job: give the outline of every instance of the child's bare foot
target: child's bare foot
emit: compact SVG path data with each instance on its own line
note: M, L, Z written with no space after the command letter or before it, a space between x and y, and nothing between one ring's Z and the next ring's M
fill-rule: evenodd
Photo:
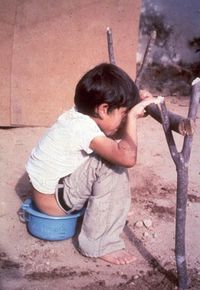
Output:
M105 255L100 257L99 258L103 260L112 264L121 265L123 265L131 263L135 261L136 261L136 257L134 256L130 253L125 250L119 250Z

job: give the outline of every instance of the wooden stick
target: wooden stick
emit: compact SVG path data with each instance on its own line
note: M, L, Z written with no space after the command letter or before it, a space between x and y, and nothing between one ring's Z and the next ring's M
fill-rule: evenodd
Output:
M166 112L168 112L169 120L169 124L170 130L174 131L182 135L192 135L194 131L194 124L193 120L184 117L169 111ZM149 115L155 119L157 121L162 124L162 118L160 112L160 111L157 106L158 105L152 104L148 106L145 109Z
M135 82L138 87L142 86L141 85L141 82L142 76L146 68L148 63L148 59L150 58L150 54L154 45L156 38L156 31L152 31L152 33L151 33L148 41L147 44L144 54L142 62L140 67L137 72Z
M188 187L188 166L191 150L193 136L192 135L184 137L183 147L181 152L178 152L174 140L170 127L170 122L168 113L166 108L165 103L160 104L160 108L162 120L163 127L168 145L172 158L176 166L177 176L177 190L176 213L176 223L175 252L177 269L178 277L179 289L187 289L188 285L187 270L185 250L185 234L186 212L187 203ZM196 117L199 103L200 99L200 79L197 79L193 84L192 93L189 107L188 118L195 122Z
M111 28L107 27L107 39L108 47L109 59L110 63L115 64L114 50L113 45L112 32Z

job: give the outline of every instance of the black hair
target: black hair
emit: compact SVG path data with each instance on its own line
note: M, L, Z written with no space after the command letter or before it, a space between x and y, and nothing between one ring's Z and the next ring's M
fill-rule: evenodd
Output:
M107 63L103 63L96 66L90 70L81 78L76 87L74 100L77 111L90 116L96 116L95 112L95 108L100 105L104 103L108 103L108 112L110 112L116 108L125 107L129 110L140 101L139 96L139 92L133 80L129 77L127 73L115 65Z

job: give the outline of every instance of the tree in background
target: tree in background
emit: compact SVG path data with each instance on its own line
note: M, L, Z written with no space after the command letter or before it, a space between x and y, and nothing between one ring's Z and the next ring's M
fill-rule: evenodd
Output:
M172 94L186 95L190 94L191 81L199 74L200 70L199 65L199 61L197 60L196 53L200 53L200 37L195 37L188 42L183 34L183 32L180 28L175 26L173 16L172 14L165 14L168 12L163 12L162 3L148 0L143 0L142 5L140 19L139 51L138 56L138 66L140 65L143 53L148 41L147 39L151 34L152 31L156 31L157 36L148 61L148 65L142 81L143 86L147 87L151 90L156 88L156 91L164 91L165 94ZM187 52L190 56L190 60L185 58L183 52Z
M190 48L194 50L196 52L194 53L199 53L200 55L200 37L195 37L191 40L189 40L188 44Z
M152 31L156 31L157 36L155 44L161 47L165 46L167 41L168 41L171 34L173 30L173 27L167 23L167 21L165 15L159 11L158 7L154 4L148 1L144 3L143 4L140 17L140 33L143 35L150 35Z

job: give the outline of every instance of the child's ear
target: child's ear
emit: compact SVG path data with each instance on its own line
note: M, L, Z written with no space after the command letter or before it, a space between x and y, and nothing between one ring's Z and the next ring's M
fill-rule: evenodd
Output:
M102 120L108 113L108 104L106 103L104 103L96 107L95 112Z

